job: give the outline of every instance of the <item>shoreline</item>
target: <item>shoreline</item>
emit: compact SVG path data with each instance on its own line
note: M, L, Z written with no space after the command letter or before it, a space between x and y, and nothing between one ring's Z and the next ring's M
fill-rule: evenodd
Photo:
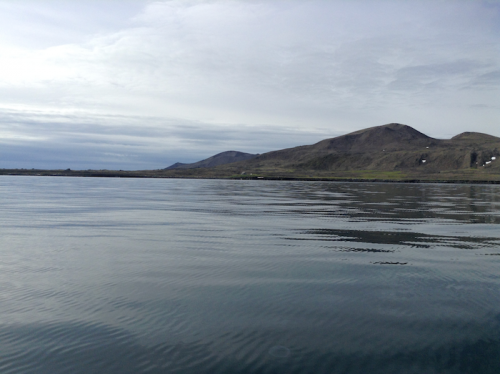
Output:
M288 181L331 182L370 183L389 183L412 184L418 184L422 183L437 184L500 184L500 179L459 179L427 179L417 178L395 179L373 178L324 177L307 177L275 176L196 176L190 175L186 176L174 175L160 175L156 174L146 175L144 173L151 173L156 171L98 171L94 170L90 171L68 170L34 170L12 169L0 169L0 176L64 177L97 178L124 178L147 179L202 179L211 180L215 179L220 180L259 180Z

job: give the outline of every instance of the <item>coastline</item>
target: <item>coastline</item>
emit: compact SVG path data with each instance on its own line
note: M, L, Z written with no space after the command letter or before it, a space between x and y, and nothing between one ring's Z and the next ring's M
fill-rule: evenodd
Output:
M458 178L423 178L419 177L397 178L356 178L336 176L301 176L257 175L202 175L206 173L200 173L200 175L180 175L177 173L169 173L162 170L129 171L101 170L51 170L29 169L0 169L0 176L25 176L58 177L112 178L132 178L155 179L204 179L211 180L215 179L224 180L264 180L283 181L338 182L365 183L393 183L414 184L418 183L453 184L500 184L500 175L487 175L491 178L480 179Z

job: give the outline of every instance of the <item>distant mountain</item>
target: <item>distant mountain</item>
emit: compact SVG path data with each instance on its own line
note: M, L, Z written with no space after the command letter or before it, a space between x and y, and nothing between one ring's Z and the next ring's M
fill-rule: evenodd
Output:
M206 159L193 163L180 163L178 162L164 169L166 170L173 169L182 169L205 168L209 168L236 162L248 160L258 156L258 154L251 154L242 152L234 151L227 151L215 155Z

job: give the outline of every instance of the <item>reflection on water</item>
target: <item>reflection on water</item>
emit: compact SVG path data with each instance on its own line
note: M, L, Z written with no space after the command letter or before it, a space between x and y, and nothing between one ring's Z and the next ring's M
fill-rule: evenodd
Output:
M64 178L0 177L0 234L2 239L0 273L0 373L418 373L500 373L500 301L498 268L500 257L500 186L253 181L103 179Z
M459 236L431 235L408 231L397 231L391 232L348 230L322 229L307 230L298 234L302 234L303 238L299 237L289 238L295 240L313 240L350 242L354 242L389 245L401 245L425 248L433 247L439 245L444 245L456 248L471 249L478 249L490 247L497 248L500 244L499 238L491 237L469 237ZM394 250L378 250L366 249L366 251L383 252L394 252ZM353 251L359 248L352 248Z

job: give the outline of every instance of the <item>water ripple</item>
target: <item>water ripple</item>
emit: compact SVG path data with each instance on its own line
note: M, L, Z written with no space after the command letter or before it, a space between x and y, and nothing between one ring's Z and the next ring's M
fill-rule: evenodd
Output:
M0 372L9 374L114 373L244 373L500 373L500 302L498 268L500 241L500 186L366 184L257 181L132 180L0 177L0 192L4 197L0 214L1 255L0 274Z

